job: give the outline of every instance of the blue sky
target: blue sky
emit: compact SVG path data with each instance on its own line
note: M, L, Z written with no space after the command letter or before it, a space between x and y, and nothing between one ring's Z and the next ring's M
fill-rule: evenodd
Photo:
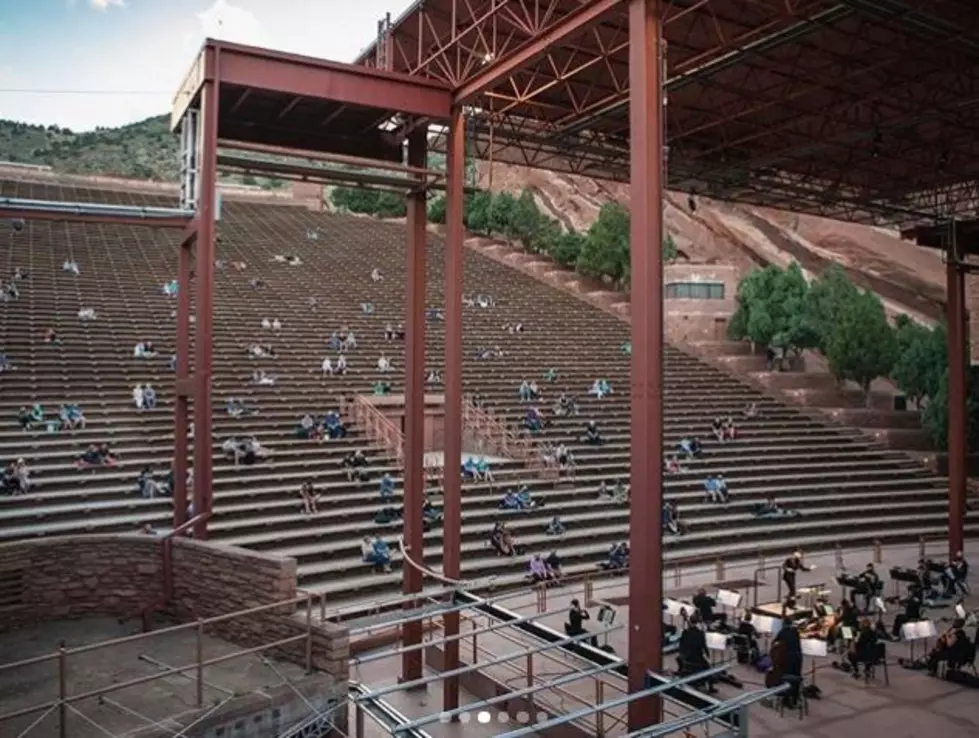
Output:
M207 36L349 62L373 39L377 22L387 11L397 17L410 2L403 0L0 0L0 118L89 130L99 126L116 126L169 111L171 97L190 65L203 39Z

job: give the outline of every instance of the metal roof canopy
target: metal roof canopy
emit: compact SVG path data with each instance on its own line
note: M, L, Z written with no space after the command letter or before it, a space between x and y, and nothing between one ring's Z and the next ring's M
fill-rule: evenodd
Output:
M979 196L979 15L966 0L662 0L668 55L668 105L669 187L686 192L870 223L913 223L973 212ZM456 90L456 100L475 107L476 154L485 159L621 181L628 179L628 2L621 0L426 0L415 4L391 25L382 24L378 39L356 62L441 81Z
M207 39L173 99L170 127L176 129L188 108L199 103L205 82L214 81L218 89L218 136L223 147L241 144L287 149L289 155L301 156L304 151L401 164L403 160L403 131L381 130L383 122L395 119L403 121L442 120L450 116L451 90L445 83L431 79Z

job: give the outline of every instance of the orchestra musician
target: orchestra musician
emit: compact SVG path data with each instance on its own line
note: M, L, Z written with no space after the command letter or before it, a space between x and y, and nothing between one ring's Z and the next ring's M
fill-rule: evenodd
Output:
M859 627L859 614L854 604L848 599L844 597L841 601L837 616L836 623L830 632L829 640L834 643L843 640L843 628L847 628L855 633Z
M709 657L705 633L700 627L701 619L699 612L695 612L690 616L687 626L681 635L678 646L679 650L678 658L681 676L688 676L706 670L710 668ZM713 679L705 676L706 688L709 693L716 693L717 690L713 683Z
M754 666L760 659L760 650L758 644L759 635L752 622L752 616L750 612L746 611L738 626L736 633L741 643L738 653L740 662L742 655L747 660L743 662Z
M828 602L826 595L820 595L813 608L813 617L808 620L800 630L805 637L809 637L829 640L834 628L837 624L838 616Z
M855 591L854 594L861 594L864 598L864 612L871 612L874 599L882 589L882 582L876 571L873 563L868 563L865 569L858 577L861 581L862 586L858 588L859 592Z
M697 593L692 599L692 603L697 610L703 622L708 625L718 621L722 629L726 628L727 620L727 615L724 613L715 613L714 609L717 605L715 598L709 596L704 588L700 588Z
M782 671L782 682L790 684L790 690L785 696L785 706L791 710L798 702L800 695L802 676L803 658L800 633L791 620L786 618L783 622L781 627L773 642L773 650L777 642L784 651L784 667Z
M953 621L951 628L939 637L927 660L927 669L930 675L935 676L940 662L945 661L948 665L957 667L969 661L973 654L973 645L965 632L965 620L958 618Z
M927 596L931 593L933 588L931 571L926 560L924 559L920 559L917 566L918 582L922 595L923 596Z
M806 566L803 562L803 557L802 552L797 550L782 563L782 579L786 586L787 590L787 597L795 599L796 593L796 584L797 572L801 570L806 572L811 571L814 567Z
M967 582L968 570L968 564L964 558L962 551L959 551L951 562L946 570L944 577L945 591L946 596L954 596L958 591L965 595L969 594Z
M866 618L861 621L858 634L851 644L848 654L848 659L853 669L853 678L859 678L860 673L859 666L863 663L866 677L877 658L878 631Z
M922 619L922 612L923 604L922 591L920 585L911 584L908 589L908 596L904 603L904 612L896 615L894 621L891 633L892 637L896 639L900 638L901 633L901 629L906 623L918 621Z

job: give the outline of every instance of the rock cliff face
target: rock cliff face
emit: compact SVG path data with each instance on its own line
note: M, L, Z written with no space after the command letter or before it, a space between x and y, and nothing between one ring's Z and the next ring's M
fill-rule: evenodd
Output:
M940 253L903 241L895 231L764 208L732 204L697 196L693 210L686 194L668 192L664 212L665 226L676 242L681 258L698 263L732 265L742 274L755 266L796 260L810 273L818 274L832 261L841 264L856 283L879 294L892 314L906 312L925 322L939 320L945 308L945 267ZM479 185L496 191L532 189L542 210L569 227L584 230L594 221L603 202L614 200L629 204L629 186L622 184L601 182L582 177L511 166L493 165L491 178L489 165L479 166ZM966 283L969 312L979 309L979 277L969 276ZM979 320L970 326L973 361L979 360Z

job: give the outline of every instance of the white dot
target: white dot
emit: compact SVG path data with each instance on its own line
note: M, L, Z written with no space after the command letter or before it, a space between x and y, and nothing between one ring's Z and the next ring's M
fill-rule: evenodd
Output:
M519 711L516 716L517 722L521 724L527 724L530 720L530 716L528 712L524 711Z
M509 714L505 711L500 711L497 715L497 719L499 723L504 724L508 723L510 718Z
M488 711L484 710L477 713L477 722L481 724L486 724L490 723L492 719L492 714Z
M439 717L440 722L443 724L450 724L452 721L452 715L447 712L442 712Z
M471 714L468 712L463 712L458 715L459 722L466 724L470 723L471 718Z

